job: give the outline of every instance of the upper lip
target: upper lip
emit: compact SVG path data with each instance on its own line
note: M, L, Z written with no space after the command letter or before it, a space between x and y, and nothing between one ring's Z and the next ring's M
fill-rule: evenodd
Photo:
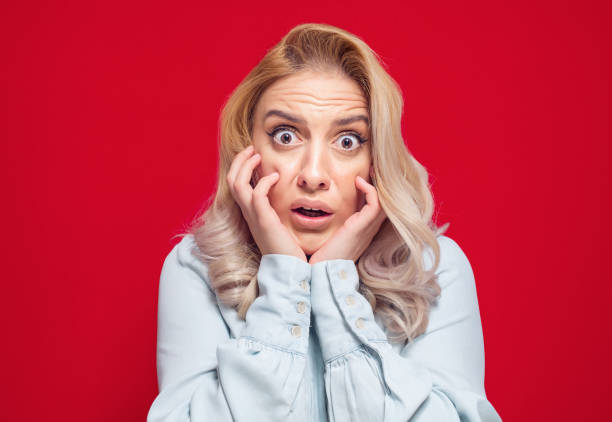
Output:
M294 201L291 205L292 210L302 207L321 210L329 214L333 213L331 207L324 202L317 200L312 200L305 198L301 198Z

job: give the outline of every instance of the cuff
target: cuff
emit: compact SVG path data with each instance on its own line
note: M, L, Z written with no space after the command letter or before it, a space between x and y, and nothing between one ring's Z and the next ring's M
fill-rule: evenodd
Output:
M363 344L367 344L371 341L376 342L387 342L386 335L376 322L372 308L367 299L358 292L359 278L357 268L352 260L335 259L316 263L312 265L312 290L311 295L313 322L318 335L324 360L327 361L357 348Z
M262 255L257 276L259 291L259 295L248 309L246 316L246 324L239 337L251 338L264 344L305 355L308 349L308 339L310 323L310 312L311 306L310 293L311 265L291 255L275 254Z

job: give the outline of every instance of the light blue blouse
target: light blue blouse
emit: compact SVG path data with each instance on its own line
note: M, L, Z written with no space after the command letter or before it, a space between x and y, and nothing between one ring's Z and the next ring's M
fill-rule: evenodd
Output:
M219 303L211 287L206 266L190 252L197 247L192 235L187 235L169 252L161 271L158 308L157 369L159 392L148 413L147 422L210 421L417 421L421 422L462 421L502 421L486 397L484 387L484 345L474 277L469 261L458 245L447 236L440 235L441 260L437 272L442 293L431 309L427 331L405 345L388 343L386 329L367 301L358 291L359 277L354 261L338 259L310 264L290 255L269 254L262 257L257 275L260 293L248 310L245 321L239 319L235 310ZM426 268L431 268L433 254L425 253Z

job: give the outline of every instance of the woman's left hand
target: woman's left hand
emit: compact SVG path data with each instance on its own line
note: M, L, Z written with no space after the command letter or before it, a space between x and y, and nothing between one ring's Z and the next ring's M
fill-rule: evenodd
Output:
M357 189L365 193L365 198L366 202L360 211L356 212L348 218L340 229L329 239L310 257L309 264L314 264L325 260L342 259L356 261L367 248L378 231L381 225L387 217L384 211L380 206L377 193L376 188L358 175L355 182Z

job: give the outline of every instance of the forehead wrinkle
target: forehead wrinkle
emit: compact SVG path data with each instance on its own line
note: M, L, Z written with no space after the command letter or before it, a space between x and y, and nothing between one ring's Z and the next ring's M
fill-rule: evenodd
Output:
M366 116L368 113L367 105L364 101L340 99L336 98L335 101L313 101L309 98L293 98L285 96L278 99L270 99L266 108L271 109L281 109L286 108L290 110L297 110L305 106L308 106L321 109L328 109L326 111L331 108L338 108L340 113L357 109L365 111Z
M319 95L308 93L283 92L279 90L278 94L271 92L270 101L273 101L276 95L280 96L284 99L290 99L293 101L311 103L318 106L327 105L333 105L340 106L347 102L357 102L366 104L365 98L361 95L353 93L347 92L345 97L338 93L334 93L334 96L323 97Z
M329 116L334 125L345 125L357 123L362 123L369 127L369 119L367 111L364 113L360 111L364 109L362 107L348 107L338 111L329 115L329 111L323 110L317 110L313 113L319 114L324 113ZM263 115L263 121L270 119L268 118L286 119L292 121L297 124L309 124L308 120L302 113L294 111L296 109L288 104L286 108L282 107L270 107ZM276 111L288 115L286 116L279 115ZM360 110L356 113L351 113L351 110ZM367 121L363 121L364 117Z
M271 110L277 110L292 115L298 119L305 120L307 125L315 122L308 122L307 116L312 113L316 115L325 114L333 121L344 119L358 115L363 115L369 119L369 112L367 100L358 86L346 86L342 80L339 84L332 84L324 83L320 85L316 83L314 85L320 89L309 86L304 86L303 81L288 80L273 85L267 89L262 98L265 105L261 115L265 119L267 112ZM364 124L363 120L357 120L352 123Z

